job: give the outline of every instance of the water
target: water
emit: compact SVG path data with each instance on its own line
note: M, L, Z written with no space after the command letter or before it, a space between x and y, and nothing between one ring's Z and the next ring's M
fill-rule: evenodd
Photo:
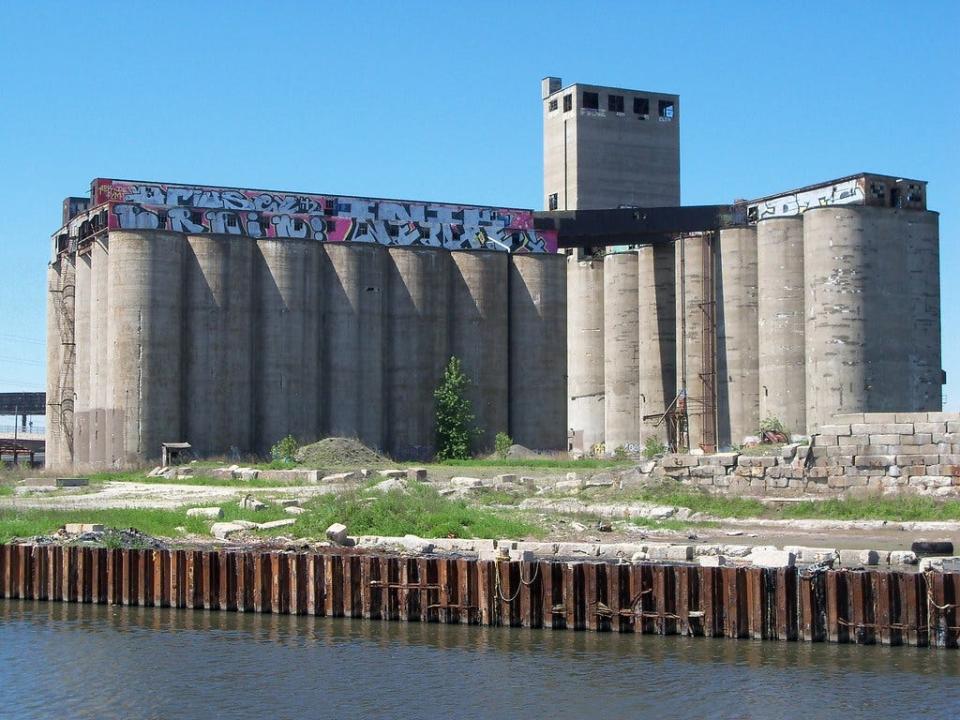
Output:
M937 650L561 632L86 605L0 600L0 718L290 718L585 718L592 720L631 718L919 718L960 718L960 652Z

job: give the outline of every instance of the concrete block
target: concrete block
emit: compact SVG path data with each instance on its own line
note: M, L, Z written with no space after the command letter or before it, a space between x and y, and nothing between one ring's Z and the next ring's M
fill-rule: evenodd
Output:
M816 434L812 436L811 443L813 447L825 447L838 445L839 441L837 435L829 434Z
M869 446L869 435L863 434L857 434L855 435L851 435L838 437L838 445L842 447L857 446Z
M343 523L334 523L327 528L325 532L326 537L332 542L339 545L344 545L348 538L348 529Z
M293 525L297 520L290 518L292 519L281 519L257 524L258 529L273 529Z
M939 464L941 460L940 456L936 454L928 455L916 455L900 453L896 455L897 464L902 466L907 465L918 465L927 466ZM906 449L902 447L901 450Z
M927 412L927 420L931 422L943 422L960 420L960 413L952 412Z
M377 483L370 488L371 491L382 493L386 493L396 491L404 492L408 486L405 478L388 478Z
M859 554L859 560L862 565L869 566L874 566L879 564L880 560L880 553L875 550L862 550Z
M899 413L895 413L895 422L900 423L923 423L928 421L928 412L913 412Z
M289 506L284 508L285 513L296 516L302 515L308 511L305 508L297 506Z
M580 480L563 480L556 483L554 487L559 492L574 493L579 492L582 486Z
M791 567L795 565L796 559L794 553L784 550L779 550L775 548L755 548L747 558L754 565L760 567L776 568L781 567Z
M687 468L699 465L699 457L697 456L682 454L667 454L661 460L661 466L666 469L673 468Z
M240 501L240 505L241 509L253 511L260 511L266 508L266 504L259 500L248 495Z
M851 430L852 434L866 434L870 435L877 434L897 435L902 434L910 434L914 433L914 426L909 423L903 423L887 422L885 423L875 423L851 424Z
M79 534L97 532L104 532L104 525L96 523L68 523L63 526L66 533L71 534Z
M856 455L854 463L857 467L864 468L881 468L885 469L890 466L897 464L896 456L892 455Z
M871 434L869 437L869 445L896 445L900 444L900 435L896 434Z
M584 481L584 487L612 487L614 483L613 477L607 473L603 473L592 476Z
M406 477L406 471L397 469L387 469L378 471L378 473L381 477L389 479L397 479Z
M406 479L411 481L424 482L427 480L427 472L426 468L417 467L415 468L408 468L406 471Z
M231 536L247 529L244 525L232 522L219 522L213 524L211 528L211 534L218 539L225 540Z
M249 468L243 468L238 471L239 473L239 479L245 481L249 481L258 479L259 475L259 471L257 469Z
M933 556L920 559L919 564L919 570L922 572L930 571L949 572L960 572L960 557L951 556L947 557L937 557Z
M73 487L85 487L89 485L89 481L87 478L77 477L59 477L55 479L55 485L60 488Z
M916 433L912 435L900 435L900 445L905 445L909 446L918 445L928 445L933 444L933 434L929 433Z
M837 423L851 424L854 423L863 423L864 419L864 413L839 413L832 416L832 422Z
M912 551L891 551L889 559L890 564L899 565L913 565L918 563L918 556Z
M776 458L772 456L749 456L741 455L738 460L738 467L755 468L764 468L773 467L776 463Z
M873 424L887 424L896 422L896 413L892 412L864 412L864 423Z
M355 472L344 472L323 476L320 480L321 483L345 483L356 479L357 475Z
M706 556L701 556L698 560L700 565L704 567L721 567L729 565L726 557L722 555L708 555Z
M186 515L189 517L200 517L218 519L223 518L223 510L219 507L204 507L200 508L192 508L187 510Z
M947 429L946 427L948 433L956 433L960 432L960 421L954 420L947 422Z
M915 433L920 434L927 433L931 434L938 433L947 433L947 426L946 422L918 422L913 424Z
M683 562L689 561L693 559L694 547L691 545L650 545L647 550L648 556L652 560Z
M820 425L818 435L850 436L851 432L851 424Z
M517 475L510 473L503 473L495 476L495 481L499 483L509 484L513 484L517 482Z
M455 487L473 489L483 487L483 481L478 478L466 477L462 476L459 476L451 478L450 483Z

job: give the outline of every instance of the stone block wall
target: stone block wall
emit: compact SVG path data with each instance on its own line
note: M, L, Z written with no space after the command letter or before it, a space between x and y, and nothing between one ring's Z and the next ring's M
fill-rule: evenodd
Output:
M650 476L668 477L715 492L767 495L838 494L854 490L893 493L905 492L939 496L960 496L960 413L920 412L916 413L867 413L835 415L831 425L823 425L807 445L786 445L777 454L760 456L729 453L706 455L667 455L647 470Z

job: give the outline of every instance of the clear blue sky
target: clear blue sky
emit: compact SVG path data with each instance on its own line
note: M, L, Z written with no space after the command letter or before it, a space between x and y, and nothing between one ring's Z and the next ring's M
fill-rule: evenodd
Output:
M541 77L555 74L565 80L678 93L681 97L682 198L687 205L758 196L865 170L929 180L929 208L940 211L944 365L949 374L947 406L960 410L960 298L958 238L960 231L960 2L780 3L617 3L595 2L504 3L128 2L65 3L0 1L0 189L5 210L0 216L0 391L44 389L45 279L49 235L58 227L63 197L86 194L90 179L101 176L495 204L539 208L541 195Z

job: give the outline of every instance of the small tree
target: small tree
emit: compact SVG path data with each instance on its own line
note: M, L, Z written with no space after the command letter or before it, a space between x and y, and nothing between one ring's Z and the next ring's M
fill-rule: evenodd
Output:
M299 448L299 443L293 435L288 435L272 446L271 453L273 460L282 463L293 463L295 460L295 456Z
M503 460L507 459L510 448L513 444L512 438L506 432L499 432L495 437L495 452L499 459Z
M437 457L441 460L469 458L471 437L475 432L472 427L475 417L472 411L472 403L465 397L465 392L470 383L469 378L462 372L460 360L454 356L449 361L445 369L443 378L434 392L436 431Z

